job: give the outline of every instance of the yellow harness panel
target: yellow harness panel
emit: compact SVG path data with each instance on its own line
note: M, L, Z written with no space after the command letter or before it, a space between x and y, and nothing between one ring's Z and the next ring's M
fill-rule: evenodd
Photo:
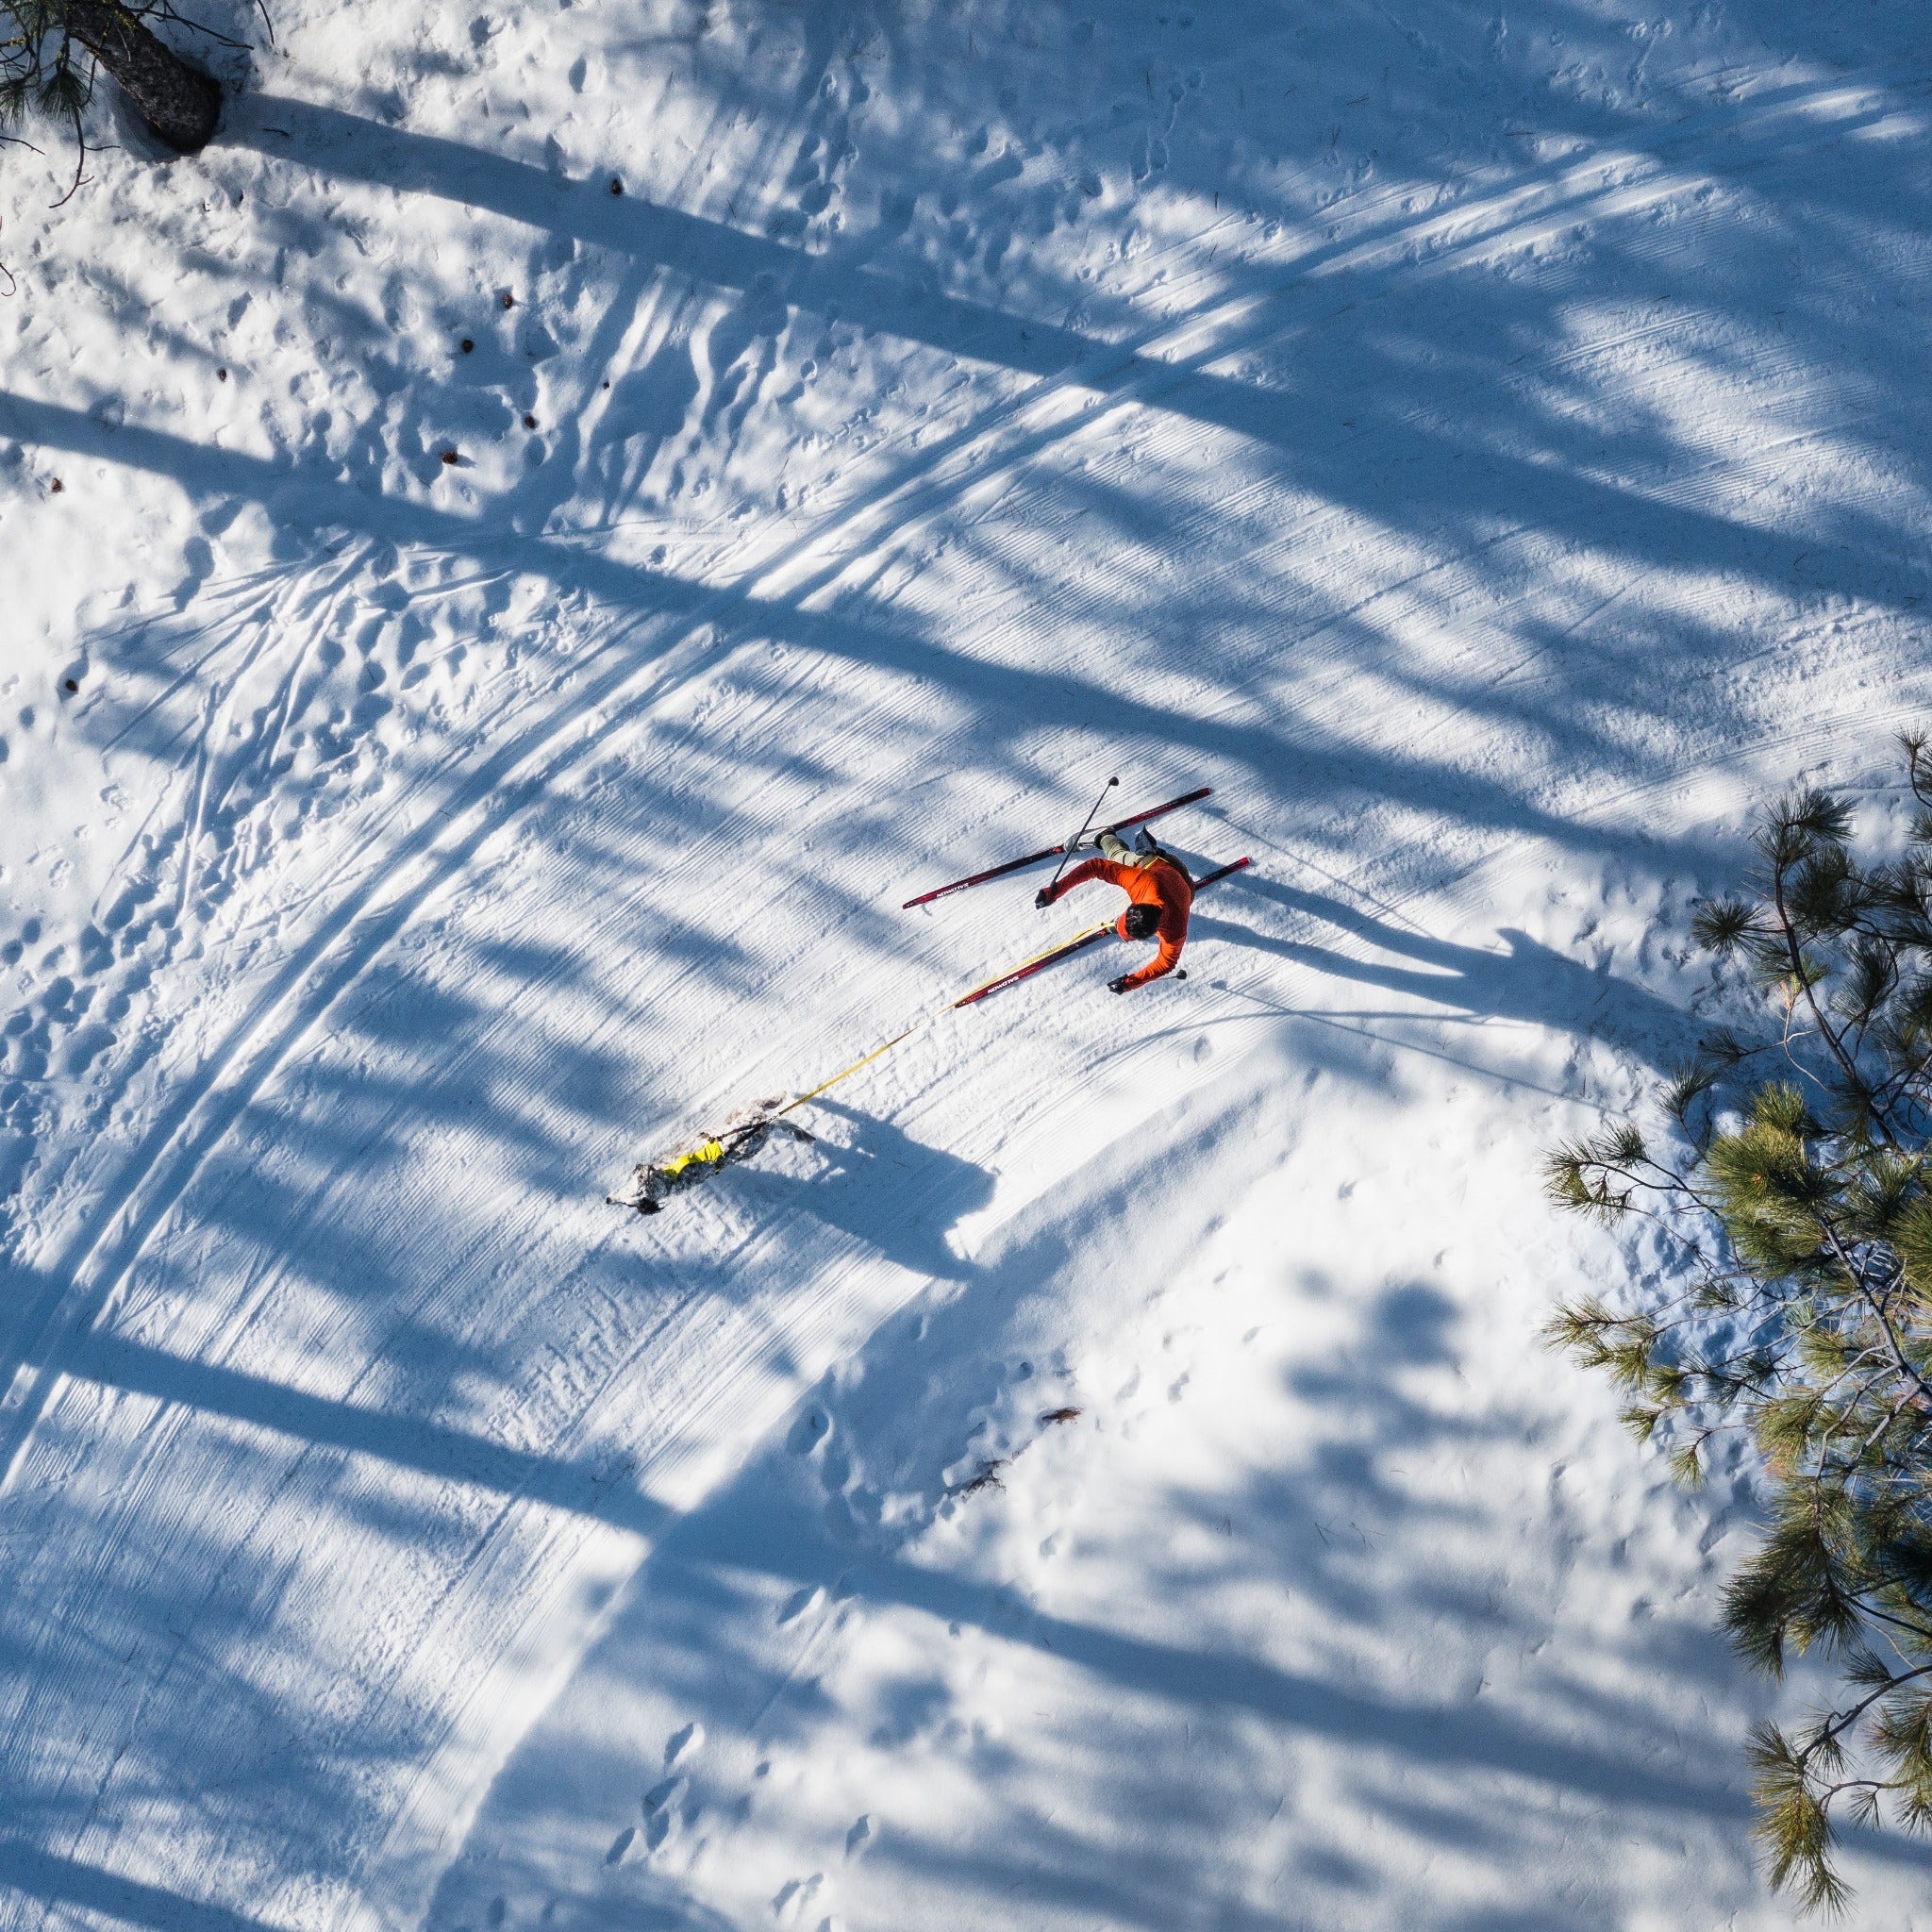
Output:
M707 1141L691 1151L664 1163L660 1171L668 1176L676 1177L688 1167L695 1162L714 1162L723 1158L725 1151L722 1142L715 1139Z

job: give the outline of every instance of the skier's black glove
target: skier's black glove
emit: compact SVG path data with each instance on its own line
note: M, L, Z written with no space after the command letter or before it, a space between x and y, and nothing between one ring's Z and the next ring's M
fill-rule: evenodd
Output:
M1037 909L1043 909L1052 904L1053 900L1048 889L1042 888L1035 895L1034 904Z
M1115 994L1122 994L1128 991L1128 979L1127 975L1123 975L1108 982L1108 990Z

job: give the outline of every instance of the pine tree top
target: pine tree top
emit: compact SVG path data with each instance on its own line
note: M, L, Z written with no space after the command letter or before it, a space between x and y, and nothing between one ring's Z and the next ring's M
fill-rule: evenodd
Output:
M1713 1438L1736 1433L1755 1447L1770 1528L1724 1592L1724 1628L1743 1658L1773 1675L1813 1648L1836 1665L1844 1697L1794 1731L1760 1725L1750 1747L1758 1840L1771 1880L1814 1909L1840 1910L1850 1896L1836 1863L1840 1818L1932 1831L1932 767L1924 739L1904 740L1904 792L1912 804L1901 857L1868 864L1857 856L1851 805L1824 790L1798 790L1761 813L1741 891L1698 908L1691 933L1755 992L1757 1029L1715 1032L1663 1091L1656 1127L1623 1123L1550 1154L1545 1179L1557 1205L1613 1223L1647 1216L1677 1255L1677 1290L1620 1312L1596 1296L1565 1303L1545 1331L1551 1344L1608 1375L1628 1399L1623 1419L1641 1441L1660 1445L1680 1483L1695 1484Z

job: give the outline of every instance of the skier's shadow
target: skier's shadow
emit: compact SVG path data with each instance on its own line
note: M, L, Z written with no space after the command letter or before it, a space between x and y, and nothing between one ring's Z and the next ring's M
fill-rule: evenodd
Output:
M834 1101L820 1099L810 1105L819 1117L830 1116L848 1124L851 1138L837 1142L822 1135L817 1145L825 1165L812 1179L794 1182L769 1175L768 1182L794 1193L800 1206L826 1224L860 1238L907 1269L944 1279L965 1280L976 1271L949 1248L944 1236L963 1215L988 1203L993 1191L994 1176L974 1163L909 1137L895 1125Z
M1382 958L1353 956L1311 941L1273 935L1209 915L1191 922L1194 934L1264 951L1341 979L1472 1015L1524 1022L1572 1033L1591 1032L1656 1059L1686 1057L1695 1026L1690 1015L1641 985L1591 967L1510 927L1498 932L1507 950L1500 953L1446 941L1382 920L1333 898L1263 878L1246 877L1242 889L1368 942Z

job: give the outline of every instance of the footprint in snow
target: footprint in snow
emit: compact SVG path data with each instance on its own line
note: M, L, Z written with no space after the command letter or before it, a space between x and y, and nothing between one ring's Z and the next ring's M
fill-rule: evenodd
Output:
M788 1448L793 1455L808 1455L828 1437L831 1429L830 1419L821 1410L814 1408L802 1417L790 1433L787 1443Z
M823 1592L819 1586L811 1586L798 1591L789 1599L777 1617L776 1622L781 1626L794 1621L811 1607Z
M641 1803L646 1817L643 1828L646 1852L655 1852L664 1843L678 1822L677 1802L689 1789L689 1778L678 1775L663 1781L645 1793Z
M772 1900L772 1908L774 1916L783 1924L796 1924L824 1884L824 1874L814 1874L808 1879L788 1881Z
M1167 168L1169 157L1167 145L1164 140L1152 135L1143 137L1137 146L1131 165L1132 178L1138 183Z
M645 1793L641 1801L643 1810L647 1816L658 1816L689 1788L689 1778L680 1774L661 1781Z

